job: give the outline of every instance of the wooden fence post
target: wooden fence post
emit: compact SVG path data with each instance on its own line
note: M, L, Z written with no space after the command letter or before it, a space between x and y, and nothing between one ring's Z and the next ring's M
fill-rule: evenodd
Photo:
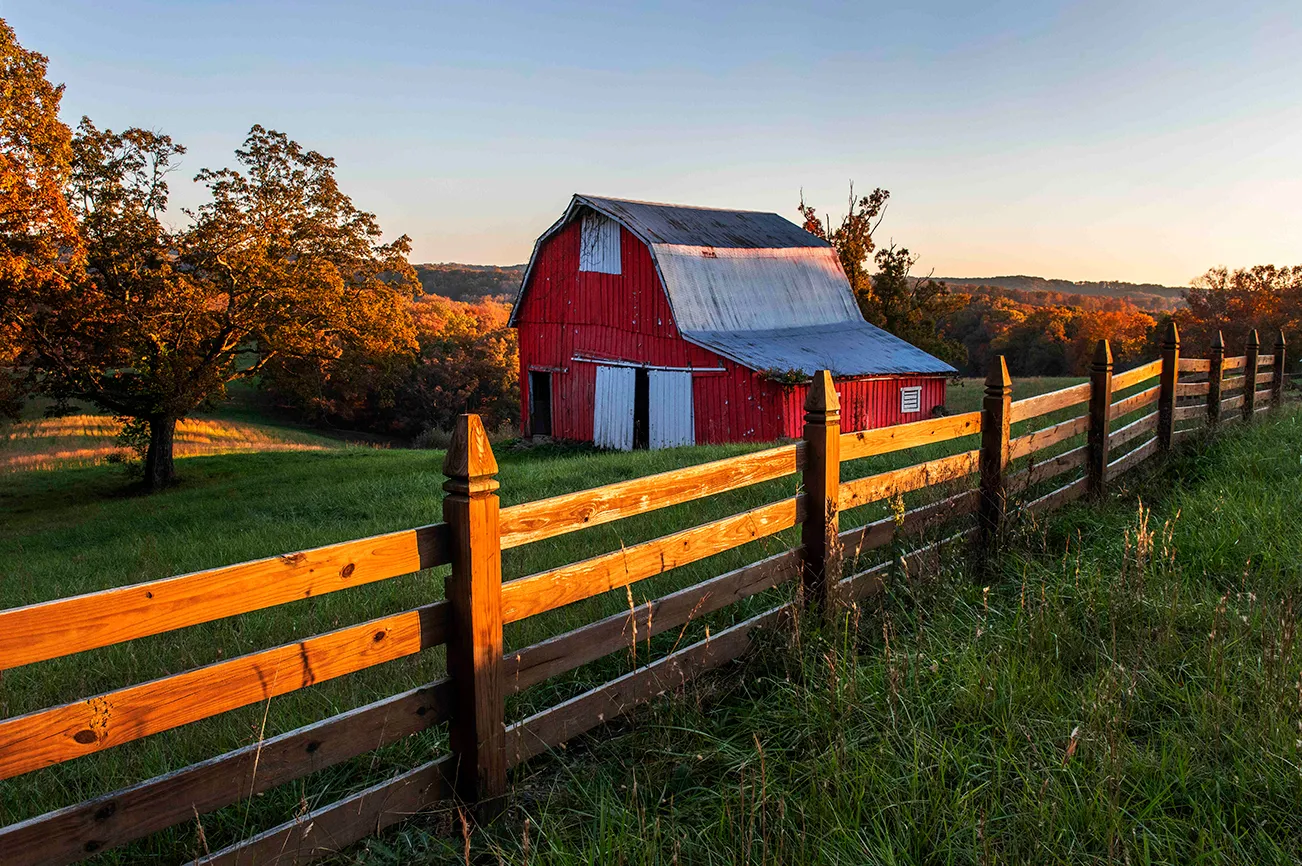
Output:
M1209 354L1207 421L1209 429L1217 428L1221 418L1221 399L1223 378L1224 344L1222 333L1218 330L1212 342Z
M1273 375L1271 387L1272 397L1272 411L1277 411L1282 407L1286 360L1286 343L1284 333L1281 327L1277 333L1274 348L1274 358Z
M1161 343L1161 368L1159 385L1158 416L1158 447L1161 452L1169 452L1173 444L1179 355L1179 334L1175 322L1171 321Z
M831 601L841 577L841 555L839 537L840 443L840 404L831 374L826 370L819 370L808 388L804 431L805 451L803 481L806 502L801 534L803 588L806 606L821 616L830 616L832 611Z
M997 555L1004 527L1006 508L1005 475L1010 455L1011 382L1004 355L995 358L986 379L981 421L981 444L979 456L980 494L978 513L978 533L979 557L983 563L988 563Z
M1248 336L1245 349L1244 384L1243 388L1242 417L1245 422L1251 422L1254 416L1256 389L1256 379L1258 372L1259 348L1259 341L1257 329L1253 329Z
M496 815L506 791L507 774L502 671L503 635L501 608L501 559L497 465L479 415L463 414L458 419L442 470L448 479L444 484L443 517L451 532L452 568L446 580L446 596L451 605L451 621L447 645L447 667L454 695L449 731L455 776L453 783L456 794L465 803L475 805L477 818L487 821Z
M1087 473L1090 496L1101 497L1105 490L1110 424L1109 418L1112 394L1113 362L1109 340L1098 340L1090 371L1089 427L1087 437L1088 454Z

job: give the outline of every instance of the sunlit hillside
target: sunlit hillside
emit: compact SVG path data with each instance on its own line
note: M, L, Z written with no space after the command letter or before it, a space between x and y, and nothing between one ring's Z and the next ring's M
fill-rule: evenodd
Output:
M0 472L52 469L102 464L120 457L133 460L133 455L116 441L121 426L109 415L73 415L65 417L24 421L0 432ZM314 451L340 447L340 443L308 433L244 422L197 418L178 422L174 455L179 458L241 452Z

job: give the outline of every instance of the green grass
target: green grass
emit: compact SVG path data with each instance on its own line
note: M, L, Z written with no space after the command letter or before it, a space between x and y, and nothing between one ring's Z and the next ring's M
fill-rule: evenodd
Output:
M259 453L189 458L178 463L182 484L158 497L133 496L120 469L110 466L12 473L0 491L0 607L10 607L433 522L441 513L441 452L349 447L311 453ZM426 603L442 595L442 570L431 571L6 672L0 680L0 714L17 715ZM0 784L0 823L12 822L150 777L436 678L443 671L442 651L433 651L318 686ZM498 448L502 502L507 505L749 451L762 446L736 445L626 454ZM508 579L644 540L793 494L798 480L792 477L509 551L503 557ZM438 753L443 734L438 730L204 818L205 838L214 848L292 815L302 804L317 805ZM799 533L790 531L635 585L631 595L636 604L791 546ZM627 607L628 595L622 590L508 627L507 646L521 646ZM614 657L543 685L510 702L509 715L514 719L630 669L629 658ZM194 852L195 828L185 827L101 858L104 862L171 861ZM974 437L846 465L842 477L851 478L976 446ZM681 638L686 642L726 625L780 596L780 590L695 622ZM980 404L981 384L971 381L951 389L951 411L966 411ZM1079 380L1018 380L1014 396L1025 397ZM845 527L885 514L884 504L842 516ZM679 637L677 632L652 641L652 651L665 648Z

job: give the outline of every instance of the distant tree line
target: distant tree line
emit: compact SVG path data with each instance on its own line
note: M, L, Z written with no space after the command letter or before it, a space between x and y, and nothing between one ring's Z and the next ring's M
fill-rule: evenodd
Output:
M506 266L489 266L452 263L426 263L413 265L423 292L458 301L476 302L486 298L506 302L513 299L523 277L524 265Z
M971 291L981 289L1007 289L1037 295L1041 294L1080 298L1101 298L1127 301L1141 309L1152 312L1172 311L1182 305L1184 289L1156 284L1142 283L1138 284L1121 281L1072 281L1020 275L985 278L946 278L949 287L961 291Z

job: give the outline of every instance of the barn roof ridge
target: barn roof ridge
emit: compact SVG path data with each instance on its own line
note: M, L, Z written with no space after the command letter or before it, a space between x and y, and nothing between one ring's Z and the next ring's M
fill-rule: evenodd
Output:
M738 208L727 208L698 205L694 205L610 196L599 196L583 193L574 193L576 197L585 200L591 200L650 206L653 207L683 209L703 211L716 211L730 213L775 215L782 216L772 211L757 210Z

